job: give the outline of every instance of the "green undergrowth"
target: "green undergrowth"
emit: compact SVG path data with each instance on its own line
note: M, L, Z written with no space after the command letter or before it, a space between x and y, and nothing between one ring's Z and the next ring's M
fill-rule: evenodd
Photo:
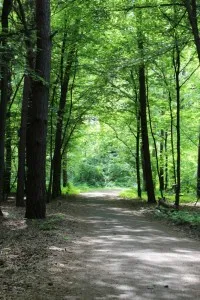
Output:
M137 190L135 189L128 189L126 190L125 190L120 193L120 197L121 197L124 199L130 199L130 200L134 199L138 199L137 192ZM195 195L189 194L181 194L180 197L180 204L189 203L194 203L196 202L196 198ZM167 201L167 202L174 203L175 199L175 195L171 193L165 193L164 195ZM147 195L145 191L144 193L143 191L141 200L147 200ZM161 197L159 192L157 190L156 195L157 200L160 196Z
M62 188L62 195L76 195L80 193L81 192L79 188L74 186L72 183L68 183L67 186Z
M157 218L164 219L162 218L167 219L173 222L174 224L179 225L189 225L197 227L200 229L200 213L198 212L186 210L170 210L165 208L161 208L160 206L160 208L155 210L155 215Z

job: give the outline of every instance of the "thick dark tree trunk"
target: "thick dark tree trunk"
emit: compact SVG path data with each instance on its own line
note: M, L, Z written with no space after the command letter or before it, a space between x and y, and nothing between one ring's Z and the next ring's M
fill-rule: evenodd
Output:
M0 45L2 48L2 53L1 60L2 58L1 77L1 88L0 111L0 203L4 198L4 183L5 159L4 155L5 145L5 139L6 121L7 105L9 88L8 90L9 76L9 54L7 42L8 24L8 18L12 8L12 0L4 0L3 5L1 19L2 31L2 35L0 41Z
M142 63L139 68L139 82L140 102L141 123L141 130L143 149L144 163L144 167L146 180L146 184L148 199L148 203L154 203L156 202L155 197L152 173L149 145L148 131L147 124L147 107L146 90L145 69L145 67L143 63ZM143 49L143 45L140 41L139 44L139 49L141 50Z
M147 195L148 199L148 203L156 203L154 188L152 173L149 144L148 130L147 121L147 102L146 79L145 73L144 52L144 47L143 43L144 39L142 29L141 31L142 17L142 11L140 10L139 9L137 17L136 15L138 22L137 33L138 49L141 61L139 67L139 102L140 106L141 128L142 145L143 163L143 170L145 178L146 184Z
M27 128L27 189L26 212L26 218L32 219L35 218L45 218L46 210L46 141L47 129L48 107L49 93L50 71L51 50L50 35L50 0L36 0L36 17L37 39L36 68L35 66L36 74L33 84L31 109L30 112L30 122Z

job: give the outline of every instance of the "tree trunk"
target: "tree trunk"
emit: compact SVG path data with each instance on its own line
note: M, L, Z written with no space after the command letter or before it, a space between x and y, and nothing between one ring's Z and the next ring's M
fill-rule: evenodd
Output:
M52 194L52 198L55 198L61 195L61 180L62 158L62 134L63 130L64 114L66 105L68 89L71 68L75 53L75 48L73 47L69 54L65 69L64 76L62 76L63 68L63 61L64 51L63 47L65 46L65 39L66 37L64 35L63 45L61 53L61 93L58 112L57 113L57 122L56 131L55 144L53 162L53 173Z
M143 144L141 143L142 144L140 148L141 156L142 173L142 180L143 178L142 185L142 189L145 193L147 191L146 178L145 169L144 154Z
M18 165L17 182L16 205L18 207L24 206L25 185L26 179L26 173L25 169L26 161L26 137L28 117L28 106L31 106L31 96L32 79L30 74L34 72L35 60L34 45L32 39L31 33L28 27L34 24L32 19L27 21L23 5L22 6L21 0L17 0L18 5L19 9L19 12L24 29L25 35L26 57L26 66L24 79L23 96L22 101L21 116L21 120L19 136L18 157ZM28 4L29 4L32 15L34 16L34 4L31 0Z
M164 174L164 160L163 156L164 148L164 130L162 129L160 133L161 134L160 147L160 167L159 172L160 180L159 185L160 183L160 191L164 191L165 189Z
M47 198L47 202L48 204L51 200L52 195L52 191L53 173L53 111L55 103L56 91L57 90L58 78L57 78L56 82L55 82L51 99L50 110L50 137L49 146L50 164L49 181L48 187Z
M63 187L67 187L68 181L67 165L67 156L65 153L63 163Z
M192 0L188 1L189 0L184 0L185 5L188 15L188 17L191 27L194 38L194 40L196 47L198 58L200 63L200 41L198 24L197 13L197 5L196 0ZM197 197L199 200L200 196L200 138L199 136L198 151L198 157L197 176Z
M11 140L11 127L10 112L8 112L7 115L6 133L6 140L5 144L6 148L6 155L5 168L4 185L4 193L5 195L9 195L11 191L11 176L12 158Z
M152 151L152 157L155 157L156 161L156 168L155 173L153 169L153 174L155 174L154 179L154 186L156 186L156 170L157 172L159 182L160 192L161 198L163 198L163 187L161 190L162 185L161 184L161 180L162 182L160 171L159 164L158 153L156 141L155 136L153 130L151 114L150 106L148 98L148 93L147 95L147 106L148 110L149 122L150 130L154 145L154 149Z
M16 207L20 207L24 206L24 199L25 179L26 175L25 171L26 151L25 153L26 145L26 135L27 123L28 107L28 103L30 92L31 87L30 84L30 79L29 75L25 75L24 80L23 97L22 101L21 122L20 130L19 137L20 135L18 150L18 167L17 182Z
M36 17L37 39L36 68L35 66L36 74L33 83L31 108L30 109L30 122L27 127L27 191L26 212L25 216L30 219L37 218L45 218L46 210L46 141L47 129L48 107L49 93L50 71L51 50L50 39L50 0L36 0Z
M181 139L180 132L180 84L179 80L180 70L180 50L176 40L176 45L175 49L176 53L175 52L176 57L174 60L175 75L176 83L176 91L177 111L176 113L177 117L176 123L177 139L177 167L176 171L177 177L176 187L175 198L175 204L178 208L179 204L180 198L180 183L181 185L180 179L181 181L180 175L181 160L180 141L180 137Z
M147 193L148 199L148 203L154 203L156 202L155 197L153 181L152 174L151 162L150 157L149 142L147 124L147 107L146 90L145 69L144 63L142 63L139 68L139 82L140 102L141 122L141 128L142 140L143 148L144 164L144 168L145 172ZM139 49L143 51L143 43L139 42Z
M169 133L165 132L165 145L164 143L165 147L165 188L164 186L165 190L165 192L168 188L168 142L167 144L168 140L168 134Z
M199 201L200 197L200 127L199 130L199 134L198 149L198 156L197 171L197 198Z
M137 192L138 198L141 198L142 196L141 184L140 171L140 114L141 113L137 112L138 113L137 120L137 127L136 144L136 168L137 184Z
M173 170L173 174L174 184L176 185L177 178L176 175L176 166L175 159L174 142L174 132L173 128L174 124L174 120L172 106L172 99L170 91L169 94L169 101L170 117L170 126L171 142L171 148L172 156Z
M4 184L5 158L4 154L5 146L5 142L6 120L7 107L8 97L8 93L9 71L9 54L7 41L8 27L8 18L12 8L12 0L4 0L3 3L2 14L1 19L2 31L2 35L0 41L0 45L2 48L2 60L1 75L1 88L0 111L0 203L4 198Z
M197 16L197 7L196 0L184 0L184 3L187 11L188 17L191 27L194 38L194 40L196 47L198 58L200 63L200 43L199 32Z

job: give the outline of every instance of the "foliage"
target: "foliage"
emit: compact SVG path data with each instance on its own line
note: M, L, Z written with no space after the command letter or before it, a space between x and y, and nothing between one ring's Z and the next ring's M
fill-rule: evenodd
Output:
M137 192L135 188L131 189L129 189L125 190L120 193L120 197L124 198L125 199L137 199ZM180 195L182 204L187 203L195 203L196 201L196 195L188 193L185 193ZM165 197L168 202L173 203L174 203L174 192L172 191L166 191L165 193ZM147 199L147 197L146 192L143 192L142 199ZM156 192L157 199L160 196L159 193L158 189Z
M171 210L163 208L160 208L156 210L155 215L160 218L165 218L171 220L174 224L179 225L186 225L199 226L200 228L200 213L198 212L190 211L186 209L187 210L178 210L180 211L175 210Z
M80 190L71 183L69 182L66 187L63 187L62 190L62 195L75 195L80 193Z
M119 196L123 198L124 199L136 199L138 198L136 189L127 189L129 190L125 190L121 192Z

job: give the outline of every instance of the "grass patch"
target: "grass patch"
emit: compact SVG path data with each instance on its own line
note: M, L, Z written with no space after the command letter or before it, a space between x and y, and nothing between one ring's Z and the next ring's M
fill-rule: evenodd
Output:
M178 210L171 210L163 208L158 208L160 209L156 209L155 213L156 217L160 218L164 218L169 220L173 222L174 224L179 225L187 225L196 226L200 226L200 214L199 212L195 212L184 210L176 211Z
M78 195L80 193L80 189L79 189L72 184L73 183L68 183L67 186L62 188L62 195Z
M137 192L137 190L135 189L128 189L126 190L125 190L120 193L120 197L121 197L124 199L130 199L130 200L134 199L138 199ZM196 201L196 196L193 194L181 194L180 197L180 204L193 203L197 202ZM165 199L166 197L167 202L174 203L175 201L175 195L169 192L165 192L167 193L164 193ZM142 200L147 200L147 196L146 192L143 192L142 195ZM161 197L159 191L156 191L156 198L159 199L157 198Z
M129 189L122 191L119 195L121 198L126 199L138 199L137 192L135 189Z

